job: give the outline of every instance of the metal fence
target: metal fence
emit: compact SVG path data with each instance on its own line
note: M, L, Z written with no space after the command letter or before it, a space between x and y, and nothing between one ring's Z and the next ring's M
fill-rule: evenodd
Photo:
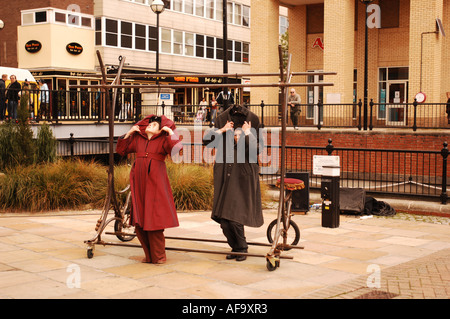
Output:
M446 204L448 197L447 190L450 180L450 172L448 168L448 158L449 152L447 142L443 143L443 149L432 151L380 149L350 148L336 148L332 145L332 141L328 139L328 144L323 147L286 146L286 172L309 172L309 188L314 189L320 189L321 176L313 174L314 161L314 155L334 155L339 156L340 170L340 187L357 188L364 188L367 193L387 195L399 195L412 198L426 198L434 200L440 200L442 204ZM72 138L60 140L58 151L60 156L69 156L108 153L108 140L76 139ZM274 185L280 173L280 146L266 145L260 160L261 168L269 166L276 169L271 173L264 173L265 169L261 169L261 180L269 184ZM183 162L207 165L213 162L212 158L207 156L212 152L205 151L205 146L200 143L185 144L182 153Z
M300 104L299 127L315 127L319 129L327 127L342 128L356 128L361 129L366 126L371 130L375 128L402 128L415 130L419 128L450 129L450 115L446 103L375 103L371 100L367 107L367 125L364 124L363 106L361 100L357 103L343 104L324 104L319 101L317 104ZM51 90L47 92L36 90L28 90L21 92L21 96L28 92L29 102L30 118L34 119L51 121L55 123L70 121L86 121L97 122L109 120L106 103L106 97L104 92L85 89L72 89L70 90ZM198 115L202 106L195 104L167 105L163 102L158 105L143 105L141 94L130 89L119 89L114 116L115 121L125 121L134 122L143 116L151 114L160 115L164 114L174 120L177 124L190 125L197 123L210 124L211 120L211 111L207 112L201 120ZM260 117L261 124L266 127L281 127L281 106L277 104L266 104L262 101L257 104L243 104ZM292 126L291 116L288 109L287 121L288 126ZM112 95L110 91L110 100L112 100Z

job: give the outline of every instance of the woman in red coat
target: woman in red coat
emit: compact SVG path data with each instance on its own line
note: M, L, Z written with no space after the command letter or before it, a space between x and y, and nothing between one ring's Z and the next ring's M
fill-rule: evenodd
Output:
M170 184L167 174L166 166L164 161L167 155L180 150L182 146L177 136L173 131L175 127L174 122L164 116L158 116L150 115L137 123L123 136L118 139L116 150L118 154L124 156L131 153L136 153L136 158L130 173L130 185L132 196L132 220L135 227L137 236L142 245L145 255L144 263L162 263L166 262L164 229L179 226Z

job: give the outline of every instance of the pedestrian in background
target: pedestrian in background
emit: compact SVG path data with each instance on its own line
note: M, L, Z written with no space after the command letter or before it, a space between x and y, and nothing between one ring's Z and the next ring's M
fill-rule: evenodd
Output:
M21 86L19 82L18 83L15 75L11 75L10 78L11 83L9 84L7 88L6 97L8 101L7 107L8 113L8 117L11 119L16 120L17 118L18 103L20 98L19 94L21 90Z
M295 89L291 88L289 97L288 98L288 105L290 109L291 120L294 127L294 129L299 129L298 124L301 110L300 109L301 99L300 95L296 93Z
M39 102L40 102L39 111L39 115L36 121L37 122L45 117L48 121L50 120L49 105L49 90L47 85L43 79L39 80L40 91Z

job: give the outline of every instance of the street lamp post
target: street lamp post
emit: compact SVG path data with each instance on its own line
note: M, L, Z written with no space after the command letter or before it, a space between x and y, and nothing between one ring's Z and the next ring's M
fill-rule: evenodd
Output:
M150 6L152 10L157 16L157 35L158 33L156 52L156 74L160 73L159 72L159 40L160 42L159 35L159 16L164 10L165 9L164 4L162 0L154 0ZM157 76L156 83L159 84L159 79Z
M373 2L373 0L360 0L361 3L365 4L365 37L364 70L364 101L363 112L364 116L363 121L364 130L367 130L368 116L368 29L367 20L368 16L367 7L369 4Z

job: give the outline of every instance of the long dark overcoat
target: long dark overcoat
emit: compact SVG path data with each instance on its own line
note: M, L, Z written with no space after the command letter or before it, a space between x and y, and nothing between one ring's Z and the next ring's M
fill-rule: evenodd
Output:
M133 225L137 225L147 231L159 230L179 226L171 188L168 177L165 162L165 157L173 151L178 151L182 147L176 134L170 136L164 131L148 139L145 129L148 126L151 115L136 123L139 125L140 131L134 133L128 138L124 140L123 136L118 139L116 150L118 154L124 156L131 153L136 153L136 157L130 173L130 185L132 196L132 217ZM161 127L166 126L175 131L175 127L174 122L162 115L161 123Z
M237 222L246 226L255 227L259 227L263 225L263 221L259 175L258 155L260 140L259 136L260 122L258 116L242 106L241 110L244 114L243 120L250 122L252 127L251 134L246 136L242 133L241 137L237 143L234 143L234 130L230 130L222 134L216 131L225 125L227 121L232 121L232 115L235 108L231 107L219 115L215 123L215 128L207 131L204 136L203 141L206 147L216 147L216 155L214 167L214 195L212 213L211 218L219 223L222 218ZM244 157L242 151L245 144L245 155Z

